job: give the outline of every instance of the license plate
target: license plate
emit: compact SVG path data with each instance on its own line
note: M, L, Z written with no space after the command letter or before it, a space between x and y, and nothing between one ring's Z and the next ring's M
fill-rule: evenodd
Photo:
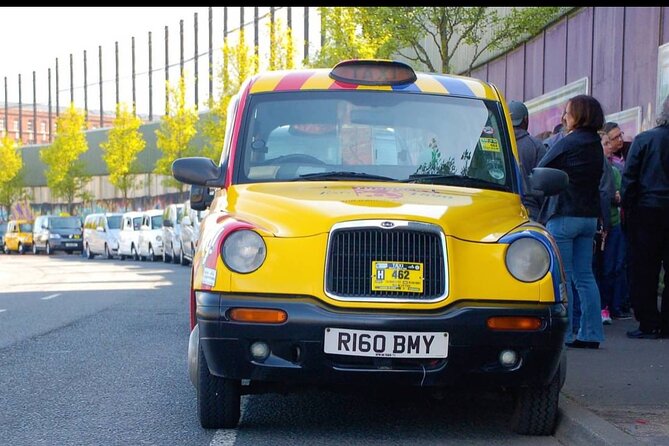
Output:
M324 352L329 354L372 357L407 358L446 358L448 353L448 332L391 332L330 328L326 328L324 342Z
M76 243L65 243L65 246L68 247L76 247L79 245Z
M372 261L372 291L394 291L416 293L423 293L423 264L410 262L390 262Z

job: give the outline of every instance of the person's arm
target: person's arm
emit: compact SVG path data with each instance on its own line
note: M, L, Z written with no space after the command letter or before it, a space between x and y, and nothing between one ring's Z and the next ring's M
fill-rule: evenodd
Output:
M620 195L621 193L622 207L625 209L629 209L635 206L638 199L639 180L641 167L645 150L645 146L637 136L634 140L630 148L622 176L621 186Z

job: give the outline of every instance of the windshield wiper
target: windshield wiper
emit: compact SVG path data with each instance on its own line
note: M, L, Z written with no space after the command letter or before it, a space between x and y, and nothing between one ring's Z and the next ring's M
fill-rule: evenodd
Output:
M290 181L309 180L333 180L337 181L356 180L381 181L390 181L395 182L399 180L389 177L378 175L369 174L361 172L345 171L329 171L327 172L320 172L304 174Z
M505 185L474 177L454 174L411 174L409 178L401 181L408 183L422 183L446 185L479 187L504 191L509 191L509 188Z

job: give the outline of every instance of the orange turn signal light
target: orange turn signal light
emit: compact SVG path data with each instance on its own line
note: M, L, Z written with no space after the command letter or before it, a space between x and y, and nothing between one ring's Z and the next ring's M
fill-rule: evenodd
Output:
M517 330L532 331L539 330L542 326L542 319L537 317L515 316L500 316L496 317L490 317L487 321L487 327L492 330Z
M284 323L287 319L287 314L284 310L251 308L235 308L229 311L229 315L232 320L239 322L262 323Z

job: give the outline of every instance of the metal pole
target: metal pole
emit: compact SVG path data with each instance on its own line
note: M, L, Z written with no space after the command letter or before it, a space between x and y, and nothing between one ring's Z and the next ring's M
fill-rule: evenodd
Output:
M287 7L287 28L292 30L292 7Z
M223 19L224 27L223 26L224 33L224 41L227 37L228 33L228 6L224 7L224 21Z
M152 90L152 34L150 31L148 34L148 55L149 71L148 75L149 79L149 121L153 120L152 96L153 95Z
M119 95L119 58L118 41L116 41L115 44L115 74L116 94L115 109L116 109L118 113Z
M244 27L244 7L240 7L240 32L242 32Z
M48 140L50 144L52 141L52 101L51 78L51 70L49 67L48 72L48 136L49 134Z
M4 80L4 95L5 99L4 104L4 125L5 135L8 135L8 91L7 82L7 78L5 75Z
M208 27L209 35L209 96L209 101L213 101L213 26L212 7L209 7L208 12L208 21L209 29Z
M259 54L259 7L255 5L254 10L254 53L257 58Z
M168 45L168 26L165 26L165 115L169 115L169 59L168 54L169 56Z
M87 53L85 49L83 54L84 58L84 61L83 59L84 67L84 101L85 121L85 127L87 130L88 126L88 109L87 86Z
M73 55L74 54L70 53L70 99L71 99L70 104L71 106L74 102L74 98L73 77Z
M37 120L36 99L36 73L37 72L33 71L33 144L37 144Z
M198 15L197 11L194 15L194 58L195 56L194 63L194 68L195 88L194 95L195 109L197 112L199 99L198 90Z
M18 124L19 130L19 140L22 144L23 143L22 132L22 101L21 80L21 74L19 74L18 77L18 83L19 105L19 120Z
M180 21L180 77L183 78L184 74L184 26L183 28L184 22L182 18Z
M132 102L133 116L136 116L136 89L135 66L135 39L133 35L131 39L132 63Z
M58 119L59 115L59 71L58 58L56 58L55 73L55 79L56 101L56 116Z
M308 59L309 51L309 7L304 7L304 59L306 60Z
M103 112L103 86L102 63L102 48L103 47L99 46L99 100L100 104L99 117L99 122L100 128L104 127Z

